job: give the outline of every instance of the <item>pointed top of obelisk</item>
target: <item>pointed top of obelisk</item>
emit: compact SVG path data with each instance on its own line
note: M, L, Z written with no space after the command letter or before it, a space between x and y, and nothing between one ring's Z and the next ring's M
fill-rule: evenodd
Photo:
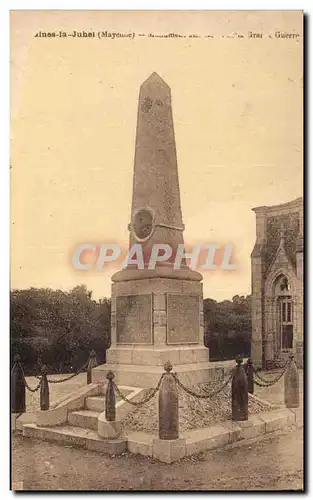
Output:
M147 84L152 84L157 83L155 84L160 84L163 86L169 87L169 85L155 72L154 72L143 82L142 86L144 86Z

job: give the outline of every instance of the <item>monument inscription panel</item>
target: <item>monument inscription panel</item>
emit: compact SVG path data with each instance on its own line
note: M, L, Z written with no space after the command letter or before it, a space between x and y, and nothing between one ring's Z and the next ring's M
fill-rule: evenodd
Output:
M147 294L143 295L136 295L118 296L116 299L116 336L118 344L152 344L152 294Z
M200 305L199 296L185 295L173 294L167 293L167 344L182 344L199 343Z

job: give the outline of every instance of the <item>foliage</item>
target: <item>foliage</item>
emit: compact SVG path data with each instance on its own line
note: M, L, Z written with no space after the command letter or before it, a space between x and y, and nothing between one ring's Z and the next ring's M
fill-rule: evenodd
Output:
M205 344L210 350L210 359L215 360L232 359L238 354L245 356L250 356L251 334L251 295L245 296L235 295L231 301L226 300L221 302L218 302L212 299L204 299L204 340Z
M44 363L48 365L52 371L67 371L72 369L77 369L87 360L89 351L95 348L99 362L105 362L105 350L110 346L110 299L92 300L92 292L88 291L85 285L80 285L68 292L46 288L40 289L32 288L25 290L12 290L11 295L11 330L12 352L19 352L27 372L32 371L32 367L37 364L38 358Z

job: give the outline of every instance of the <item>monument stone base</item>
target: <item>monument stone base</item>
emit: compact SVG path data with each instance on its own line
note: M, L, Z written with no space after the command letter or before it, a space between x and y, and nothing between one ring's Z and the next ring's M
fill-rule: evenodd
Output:
M151 388L156 386L164 370L164 364L169 360L173 367L173 371L183 375L185 381L196 383L205 382L208 378L207 372L209 368L209 350L203 346L196 345L194 346L161 347L153 346L146 347L140 346L115 346L110 348L107 353L107 363L98 367L93 370L92 379L94 383L106 382L106 375L110 369L115 375L115 380L118 385L126 385L134 387Z
M120 386L129 386L147 389L156 387L165 369L161 366L134 365L132 364L114 364L108 363L92 369L92 379L93 383L105 384L107 380L106 375L110 369L115 375L114 381ZM234 367L234 360L221 362L200 362L176 365L173 366L173 371L178 375L181 382L188 386L196 385L212 381L223 381Z
M215 363L209 363L209 351L204 345L202 284L198 281L159 277L137 280L117 281L112 285L111 334L112 343L111 347L107 352L107 363L93 370L93 383L105 383L106 375L109 370L114 371L116 384L147 388L151 388L156 386L164 370L164 365L168 360L172 364L174 372L180 375L182 382L194 384L223 378L223 369L217 367Z
M203 347L204 330L203 325L203 310L202 283L196 281L157 277L145 279L128 281L118 281L112 284L111 313L111 350L124 347L131 350L138 348L170 349L174 350L183 346L192 348L199 345ZM121 359L116 362L126 362Z

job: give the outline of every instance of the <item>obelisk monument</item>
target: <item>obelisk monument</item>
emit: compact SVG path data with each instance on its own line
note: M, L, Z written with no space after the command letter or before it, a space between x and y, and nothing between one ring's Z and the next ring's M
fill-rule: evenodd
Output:
M187 375L195 383L205 380L205 373L208 367L209 353L203 344L203 316L202 275L196 271L192 271L183 260L182 265L177 269L173 266L178 245L184 244L183 233L184 229L181 206L171 96L171 89L158 74L154 73L141 85L139 97L133 181L133 190L131 216L129 225L130 237L129 246L141 245L144 265L141 269L131 262L122 270L112 276L111 348L107 351L107 364L94 370L93 380L98 381L102 372L111 369L115 374L117 383L137 387L154 387L163 371L163 364L168 360L172 363L176 372ZM167 244L172 250L172 257L164 261L157 262L155 268L148 268L152 250L154 244Z

